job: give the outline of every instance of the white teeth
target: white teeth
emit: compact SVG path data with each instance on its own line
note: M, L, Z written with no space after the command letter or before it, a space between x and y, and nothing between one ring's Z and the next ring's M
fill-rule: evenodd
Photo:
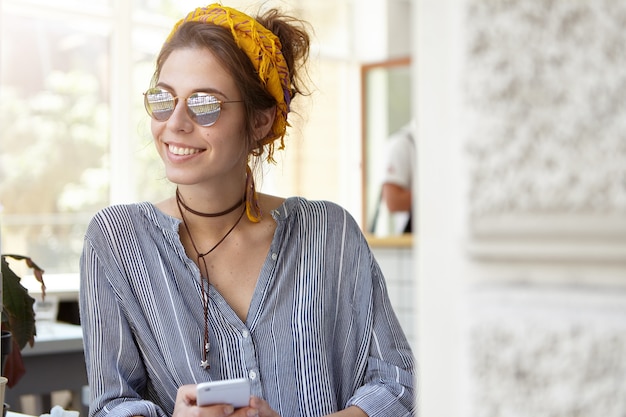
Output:
M169 145L169 151L174 154L177 155L190 155L195 154L200 152L200 150L199 149L187 148L178 147L173 145Z

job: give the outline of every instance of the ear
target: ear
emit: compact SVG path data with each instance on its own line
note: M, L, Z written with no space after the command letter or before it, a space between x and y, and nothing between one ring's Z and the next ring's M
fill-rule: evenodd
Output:
M256 142L266 138L273 125L276 115L276 106L272 106L274 107L257 112L255 119L255 123L254 127L255 137Z

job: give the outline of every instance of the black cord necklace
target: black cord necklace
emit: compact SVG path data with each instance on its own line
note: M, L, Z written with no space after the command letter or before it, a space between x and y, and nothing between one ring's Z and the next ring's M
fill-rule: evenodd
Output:
M183 202L177 189L176 198L179 211L186 231L193 248L196 253L198 266L200 269L200 261L202 261L206 275L206 279L203 279L202 270L200 270L200 283L202 294L204 321L203 346L203 353L200 365L203 369L210 369L210 365L208 361L208 354L210 350L208 309L209 303L209 281L208 268L204 257L212 252L227 238L240 222L245 212L245 206L237 220L221 239L210 249L204 253L200 253L194 241L184 215L182 208L197 214L196 212L191 211ZM237 205L220 215L226 214L231 212L241 204L240 201ZM205 217L215 217L215 215L208 215ZM205 213L201 213L200 215L205 215Z
M178 187L176 190L176 197L178 204L184 208L191 213L203 217L219 217L228 214L238 208L241 204L245 202L245 196L233 206L221 212L215 213L205 213L197 211L187 206L182 199Z

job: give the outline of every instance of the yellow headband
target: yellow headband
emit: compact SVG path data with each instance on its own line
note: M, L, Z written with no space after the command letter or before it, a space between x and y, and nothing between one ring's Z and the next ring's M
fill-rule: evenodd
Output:
M289 70L281 52L281 43L278 37L272 32L264 27L253 18L237 10L217 4L212 4L206 7L197 8L176 24L165 42L169 41L183 23L192 21L209 23L226 28L230 30L239 48L247 54L258 74L261 82L277 102L277 113L270 134L260 141L261 145L269 144L267 161L273 162L273 140L280 138L280 149L284 149L284 136L288 125L287 118L291 99Z

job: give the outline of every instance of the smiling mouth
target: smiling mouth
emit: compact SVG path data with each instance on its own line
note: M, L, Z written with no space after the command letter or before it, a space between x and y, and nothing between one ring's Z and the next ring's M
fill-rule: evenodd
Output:
M201 152L201 150L196 148L192 148L180 147L173 145L169 144L168 147L169 151L173 154L183 156L196 154Z

